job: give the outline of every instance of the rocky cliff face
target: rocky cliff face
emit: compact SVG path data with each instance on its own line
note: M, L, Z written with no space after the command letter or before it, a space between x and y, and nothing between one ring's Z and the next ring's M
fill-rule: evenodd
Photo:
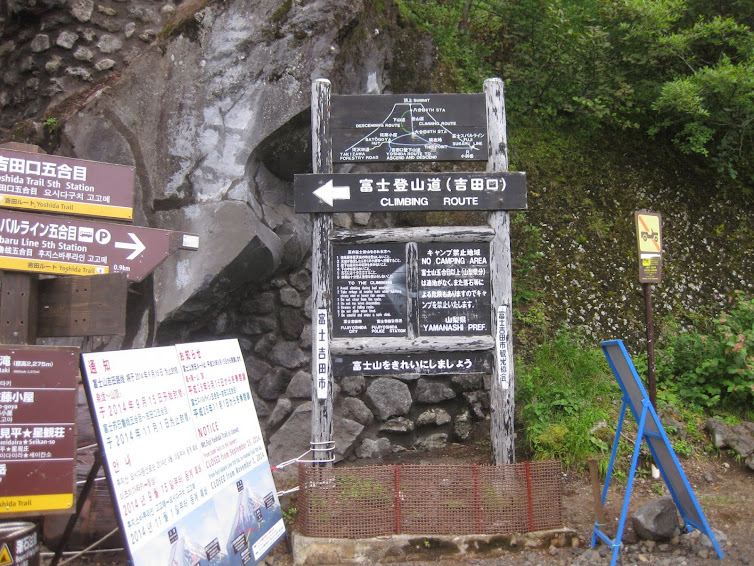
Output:
M335 94L435 91L432 47L422 38L412 37L397 25L395 15L359 1L321 0L306 2L185 0L178 4L149 0L13 0L2 17L0 141L34 142L55 153L99 161L136 165L135 224L194 233L200 236L200 251L173 253L147 280L131 287L127 336L88 339L84 348L136 348L159 344L227 337L238 338L245 354L257 410L269 441L270 461L279 463L308 449L311 388L310 360L311 326L307 300L311 290L309 259L311 232L309 217L292 213L292 175L311 170L310 96L313 79L330 78ZM448 382L351 379L338 384L336 431L338 459L351 454L368 457L416 446L430 448L470 434L472 421L485 419L486 393L482 379L459 378ZM370 223L369 214L343 215L336 220L346 226Z

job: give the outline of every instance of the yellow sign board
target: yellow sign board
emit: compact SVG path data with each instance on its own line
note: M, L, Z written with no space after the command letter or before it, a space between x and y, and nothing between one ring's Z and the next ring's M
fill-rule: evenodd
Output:
M656 283L661 281L662 269L662 221L661 214L644 211L636 211L635 216L636 231L639 254L639 278L641 283Z
M0 256L0 270L7 270L20 271L61 275L75 275L85 276L105 274L109 272L109 266L79 264L64 262L48 261Z
M73 508L74 494L50 494L26 496L22 496L4 497L0 498L0 515L7 513L10 514L34 512L47 512L57 510L69 510Z
M0 206L18 209L52 213L68 214L72 214L95 217L106 217L131 221L133 216L131 208L97 204L86 203L66 202L40 198L23 197L4 195L0 195Z

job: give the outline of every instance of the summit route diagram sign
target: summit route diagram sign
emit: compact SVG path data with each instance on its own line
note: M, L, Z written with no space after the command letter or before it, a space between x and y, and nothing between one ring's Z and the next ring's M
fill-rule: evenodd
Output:
M424 95L337 95L332 97L332 123L333 163L361 162L416 161L482 161L488 158L486 111L484 94L428 94Z

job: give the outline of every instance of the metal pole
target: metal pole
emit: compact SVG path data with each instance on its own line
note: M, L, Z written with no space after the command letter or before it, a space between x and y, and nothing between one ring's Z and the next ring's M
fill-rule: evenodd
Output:
M657 409L656 398L656 380L655 365L654 342L653 314L651 283L644 283L645 310L646 324L647 358L648 385L650 402L655 410Z

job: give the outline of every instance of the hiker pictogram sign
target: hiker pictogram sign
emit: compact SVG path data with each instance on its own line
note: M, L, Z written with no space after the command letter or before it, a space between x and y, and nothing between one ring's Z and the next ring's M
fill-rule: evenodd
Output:
M635 216L636 231L639 254L639 278L641 283L660 283L662 274L662 221L661 214L644 211L636 211Z

